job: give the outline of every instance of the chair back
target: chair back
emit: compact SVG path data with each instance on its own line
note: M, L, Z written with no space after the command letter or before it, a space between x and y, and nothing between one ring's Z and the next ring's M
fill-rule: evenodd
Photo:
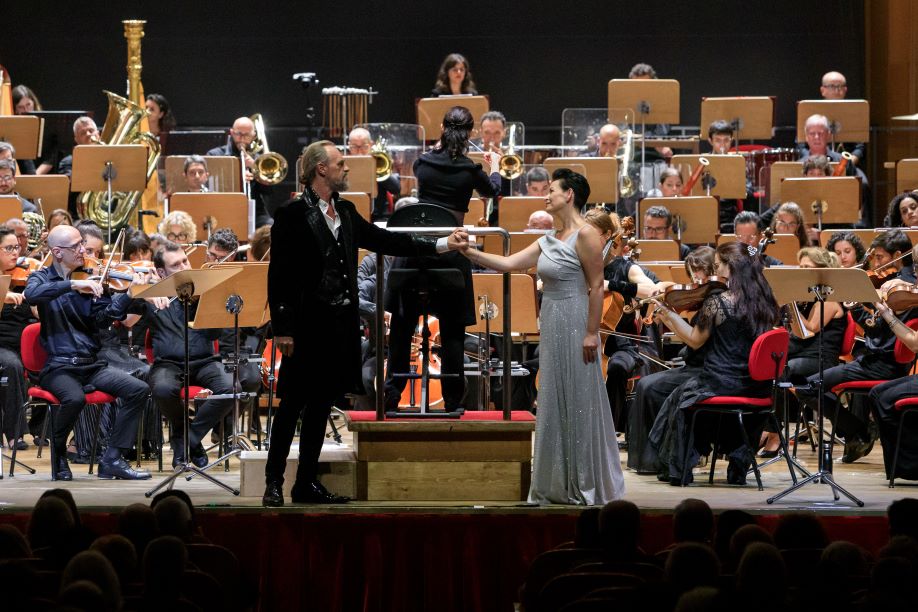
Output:
M856 324L850 312L846 312L846 327L843 336L839 356L846 356L851 355L854 347L856 336Z
M778 328L763 333L756 339L750 351L748 366L751 379L759 381L772 380L784 370L788 357L789 335L786 329Z
M47 353L41 343L40 338L40 323L34 323L27 326L23 331L21 338L21 357L23 366L27 371L35 373L40 372L43 368L48 358Z
M144 342L144 352L148 365L152 365L154 360L154 354L152 340L152 335L150 329L147 329L145 333Z
M894 347L894 356L897 363L904 364L911 363L915 358L915 353L905 345L902 341L897 338ZM911 319L904 324L912 330L918 330L918 319Z

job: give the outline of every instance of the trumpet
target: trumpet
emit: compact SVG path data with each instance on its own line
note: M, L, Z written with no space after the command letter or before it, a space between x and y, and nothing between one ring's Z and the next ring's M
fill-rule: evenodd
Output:
M266 185L276 185L283 181L288 171L288 162L283 156L269 150L264 121L259 112L250 117L255 126L255 137L246 148L246 152L254 157L255 165L253 171L254 180Z
M515 146L516 124L512 124L510 128L507 153L501 157L499 164L499 172L504 179L513 180L521 176L523 162L521 157L515 153Z
M375 162L375 174L377 183L387 180L392 174L393 162L392 158L388 151L385 138L380 138L371 148L370 153Z

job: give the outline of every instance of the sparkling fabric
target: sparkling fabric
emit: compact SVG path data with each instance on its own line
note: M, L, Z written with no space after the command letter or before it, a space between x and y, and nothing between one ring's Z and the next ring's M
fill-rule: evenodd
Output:
M601 505L624 496L624 483L611 411L598 359L589 365L583 362L582 342L585 336L588 310L588 289L575 247L577 231L562 242L555 238L553 232L540 239L541 252L537 269L544 286L540 317L540 376L533 470L529 501L542 504L551 503L589 505Z

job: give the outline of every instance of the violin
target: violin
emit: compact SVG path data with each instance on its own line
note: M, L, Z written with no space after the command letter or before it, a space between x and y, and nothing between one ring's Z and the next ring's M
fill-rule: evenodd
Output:
M102 261L94 257L84 256L84 266L71 273L71 280L96 280L116 292L123 292L129 289L133 281L135 274L153 272L152 264L147 267L139 266L135 267L129 263L120 263L116 264L109 262L108 266ZM149 262L133 262L137 263L151 263Z
M883 300L889 308L895 312L899 312L913 308L918 307L918 286L914 285L900 285L889 289L883 297Z
M19 257L14 268L9 273L11 277L11 287L24 287L30 274L44 267L42 261L29 257Z
M698 311L706 299L710 296L727 290L727 279L720 276L708 276L701 283L685 284L675 284L668 287L662 292L650 297L638 301L638 306L655 301L660 301L668 308L678 313Z

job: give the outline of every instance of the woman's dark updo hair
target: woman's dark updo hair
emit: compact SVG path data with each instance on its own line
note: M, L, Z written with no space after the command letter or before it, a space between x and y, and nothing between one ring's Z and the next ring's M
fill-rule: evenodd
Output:
M572 189L574 196L573 206L581 213L589 199L591 189L587 180L583 175L566 168L557 168L552 175L552 181L558 181L561 189L563 190Z
M450 95L452 92L450 86L449 72L452 67L460 63L465 67L465 73L464 78L461 84L461 93L474 95L477 94L476 86L473 79L468 61L463 55L456 53L450 53L443 61L437 75L434 91L444 95Z
M447 151L451 159L455 160L465 155L467 151L470 133L474 127L474 119L468 108L461 106L453 106L445 115L443 119L443 129L440 139L440 149Z

